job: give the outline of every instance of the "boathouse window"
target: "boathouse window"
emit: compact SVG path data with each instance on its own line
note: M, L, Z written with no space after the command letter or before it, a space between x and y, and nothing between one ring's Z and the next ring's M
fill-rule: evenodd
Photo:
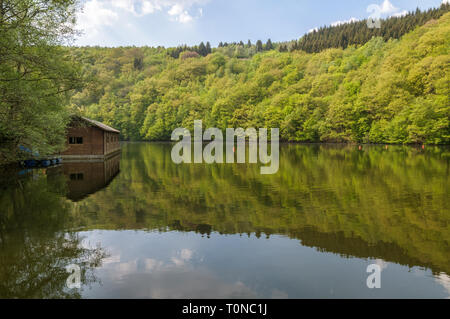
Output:
M83 137L69 137L69 144L83 144Z
M84 179L84 175L83 173L79 173L77 174L70 174L70 180L82 180Z

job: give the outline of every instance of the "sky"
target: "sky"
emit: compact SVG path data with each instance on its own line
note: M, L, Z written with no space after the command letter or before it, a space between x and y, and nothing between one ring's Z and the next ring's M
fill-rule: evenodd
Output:
M184 44L193 45L209 41L214 48L220 42L237 42L251 40L253 44L259 39L265 42L269 38L275 42L297 39L306 33L320 26L343 23L356 20L362 20L377 12L384 18L395 15L402 15L417 8L426 9L439 6L443 2L449 2L449 0L282 0L83 0L82 9L77 18L77 27L82 33L73 44L81 46L106 46L110 47L125 46L159 46L172 47ZM376 5L376 11L367 12L371 5Z

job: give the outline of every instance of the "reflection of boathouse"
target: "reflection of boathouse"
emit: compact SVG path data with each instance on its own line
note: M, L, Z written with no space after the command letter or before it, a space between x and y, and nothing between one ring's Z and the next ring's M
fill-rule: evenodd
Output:
M77 201L81 200L87 196L96 192L106 187L120 171L120 154L116 154L115 156L111 157L104 161L90 162L65 162L63 165L63 171L68 179L68 190L67 197L73 201Z
M120 152L119 131L102 123L79 116L73 116L67 132L67 149L62 154L63 162L86 160L90 161L101 160L112 156L119 152Z

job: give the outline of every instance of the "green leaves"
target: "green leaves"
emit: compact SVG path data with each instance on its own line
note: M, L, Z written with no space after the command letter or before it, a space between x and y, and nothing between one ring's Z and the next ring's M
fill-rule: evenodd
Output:
M18 145L23 145L43 155L53 154L64 147L67 113L64 107L68 104L69 92L82 87L81 70L70 50L60 46L74 34L73 27L73 17L76 1L68 0L54 0L50 1L30 0L16 0L14 1L1 1L0 34L0 117L0 134L6 141L0 145L0 163L16 160L18 155L16 152Z
M89 116L103 121L121 129L123 138L137 140L169 140L171 131L177 127L193 128L192 121L201 119L209 127L280 127L281 140L302 142L395 143L449 143L449 96L450 58L449 49L450 12L437 21L421 27L398 40L386 42L380 37L374 38L359 48L331 49L312 54L297 51L289 52L269 51L239 58L233 53L237 46L243 52L253 47L240 44L224 44L206 57L172 58L169 53L173 49L155 48L77 48L71 50L87 61L84 72L97 75L97 85L83 90L73 97L72 102ZM141 68L134 68L137 57L143 61Z

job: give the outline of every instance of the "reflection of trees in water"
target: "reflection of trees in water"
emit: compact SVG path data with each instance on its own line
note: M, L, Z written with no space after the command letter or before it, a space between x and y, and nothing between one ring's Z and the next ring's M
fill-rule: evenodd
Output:
M1 248L0 275L0 297L5 298L80 298L78 289L67 289L66 281L70 274L66 272L66 266L73 264L80 266L81 270L81 282L83 286L89 285L97 281L92 270L101 265L101 261L105 256L101 248L91 249L82 248L80 239L77 233L55 233L51 238L30 237L7 243Z
M65 199L61 196L65 191L66 180L64 176L57 173L53 175L50 169L39 174L35 171L22 179L10 178L8 187L3 187L0 196L0 206L2 210L0 214L0 298L80 298L79 290L73 289L67 289L66 281L70 274L66 272L66 265L77 264L81 269L81 285L89 285L96 281L93 271L95 267L99 266L105 255L102 249L98 247L93 249L82 247L81 242L82 238L75 232L66 232L73 224Z
M0 296L70 296L77 297L76 293L64 290L67 275L63 266L82 262L85 285L94 280L92 271L104 256L101 249L83 249L75 232L66 238L64 230L82 227L89 229L148 229L194 231L207 237L213 232L225 234L254 234L258 237L279 234L300 240L304 245L346 256L355 256L363 258L379 258L405 265L429 267L432 271L450 273L449 247L450 237L448 150L439 148L429 148L425 151L409 147L390 147L388 152L381 147L373 147L359 151L353 147L325 146L282 145L280 155L280 172L272 176L261 176L257 165L174 165L170 159L171 144L127 144L123 149L122 172L106 189L76 203L65 200L67 182L61 172L48 171L46 176L31 176L25 179L0 182Z
M75 210L88 227L116 229L148 229L194 231L203 234L214 232L226 234L280 234L299 239L307 245L346 256L381 258L406 265L418 265L449 273L450 262L448 251L450 240L449 226L448 149L430 147L425 151L411 147L365 147L363 151L358 151L357 147L325 145L281 145L280 156L280 172L272 176L259 175L259 165L173 165L170 157L171 145L159 144L127 144L123 149L122 173L108 189L79 204ZM98 213L91 219L93 211Z

